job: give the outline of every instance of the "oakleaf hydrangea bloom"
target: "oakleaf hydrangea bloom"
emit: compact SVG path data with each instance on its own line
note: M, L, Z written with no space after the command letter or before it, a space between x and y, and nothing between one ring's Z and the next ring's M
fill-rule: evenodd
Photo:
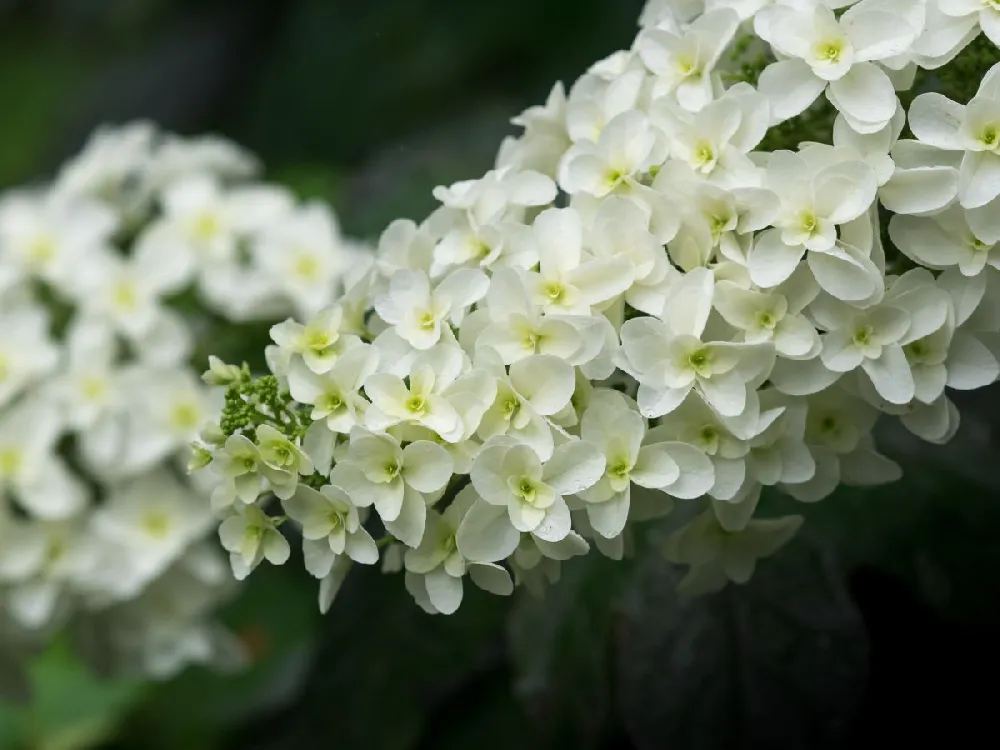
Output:
M426 612L451 614L463 602L465 580L500 596L521 585L537 592L558 579L563 562L589 552L621 559L646 523L665 517L674 526L663 553L688 571L682 587L694 593L747 582L758 563L788 542L809 515L768 516L764 492L781 492L802 503L820 502L841 485L877 485L899 479L901 468L877 450L874 433L879 418L896 418L919 438L942 444L954 434L960 417L948 393L989 385L1000 375L1000 87L1000 65L986 72L972 101L959 103L927 89L981 32L998 41L998 3L973 0L650 0L631 48L614 52L513 120L524 132L505 139L488 174L433 191L441 205L423 223L400 219L385 228L374 261L347 278L342 296L318 310L307 286L287 285L303 318L273 327L268 373L252 379L244 369L213 360L207 378L228 387L220 420L197 444L198 464L215 483L222 537L237 575L288 556L279 536L290 523L299 526L307 570L320 581L319 605L325 612L352 566L380 564L385 572L402 571L406 589ZM245 196L221 198L203 181L215 218L198 225L178 193L176 222L213 262L225 266L231 234L248 231ZM52 364L42 358L21 364L20 382ZM273 196L255 193L259 213L274 208Z
M23 634L26 645L40 648L57 628L102 628L111 652L82 654L133 672L165 678L192 661L214 662L237 649L240 643L214 620L213 612L233 591L232 575L215 539L214 507L233 511L222 535L234 568L244 575L263 560L278 564L288 557L289 544L255 502L263 490L301 499L305 490L287 479L290 471L312 472L312 459L281 430L262 419L251 436L233 435L219 445L217 480L187 476L186 468L212 458L189 448L219 408L221 394L210 387L248 379L250 374L213 358L207 383L198 378L205 363L191 360L195 349L223 333L240 334L236 322L254 316L275 325L290 315L316 319L302 331L287 324L278 337L298 353L296 392L334 427L352 428L335 399L375 371L365 358L334 360L357 340L339 332L338 308L330 307L356 248L341 236L329 207L298 204L287 188L255 182L256 161L233 144L216 138L181 139L139 123L100 130L49 184L0 194L0 593L3 627ZM330 530L330 552L359 549L364 539L357 510L326 489L330 513L343 509L340 538ZM377 559L374 543L355 559ZM301 508L295 519L309 523L313 516ZM278 389L258 394L274 402Z

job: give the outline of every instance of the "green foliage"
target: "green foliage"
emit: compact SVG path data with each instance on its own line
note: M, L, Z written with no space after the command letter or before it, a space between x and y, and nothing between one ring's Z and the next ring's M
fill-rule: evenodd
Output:
M0 32L0 97L6 104L0 130L6 146L0 150L0 186L14 185L22 181L35 179L40 165L45 165L48 159L54 124L64 117L67 100L86 77L88 70L66 45L55 37L21 33L15 28L8 28Z
M985 34L980 34L953 60L946 65L934 71L921 70L914 87L914 91L937 91L960 103L966 103L974 97L987 71L999 61L996 45Z
M613 713L613 663L609 646L620 616L620 594L630 577L633 561L613 561L596 554L566 562L561 580L541 599L522 591L511 615L507 630L511 657L516 670L514 689L534 723L536 746L547 748L570 746L584 750L598 750L608 741Z
M86 750L112 737L123 718L148 692L145 682L133 679L105 680L94 675L75 658L66 640L58 639L29 663L30 702L23 707L0 706L0 750Z
M246 667L230 673L201 668L190 669L181 676L152 689L147 698L120 729L118 738L122 747L153 750L216 750L236 728L260 715L278 710L296 697L296 688L311 659L322 621L316 605L316 582L303 572L293 573L293 566L301 567L301 562L293 560L286 568L261 567L250 580L241 595L223 614L224 621L240 638L249 658Z

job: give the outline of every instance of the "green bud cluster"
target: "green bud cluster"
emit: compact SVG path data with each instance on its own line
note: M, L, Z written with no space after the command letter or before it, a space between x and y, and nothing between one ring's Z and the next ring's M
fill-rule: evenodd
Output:
M241 379L230 384L226 390L220 425L222 433L227 437L236 434L253 433L259 425L266 424L273 427L290 439L301 438L312 423L308 410L295 402L288 391L281 388L275 376L270 375L258 378Z

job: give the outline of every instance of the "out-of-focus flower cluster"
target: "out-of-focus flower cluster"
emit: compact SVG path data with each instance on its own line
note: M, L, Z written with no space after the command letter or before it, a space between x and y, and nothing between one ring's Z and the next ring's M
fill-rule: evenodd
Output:
M80 154L67 163L52 182L0 195L0 616L7 646L23 655L64 625L82 633L99 621L102 641L112 649L99 658L128 671L165 677L191 661L209 661L232 651L233 641L211 617L233 586L224 558L218 551L208 497L212 488L187 476L190 445L218 409L221 395L201 381L191 359L196 346L234 321L281 319L288 314L311 315L330 303L355 249L341 239L334 217L324 205L298 205L288 190L254 181L256 160L228 142L212 138L180 139L143 123L97 132Z
M263 560L281 565L291 553L279 525L300 527L306 568L321 581L320 600L325 609L353 563L405 571L406 587L424 610L450 614L461 604L464 578L497 595L557 579L561 562L591 549L617 559L628 552L634 524L697 503L667 542L667 557L690 568L683 586L702 592L750 578L757 560L778 550L799 528L801 516L755 518L762 488L775 488L806 504L826 498L840 485L875 485L898 479L900 467L877 451L871 434L879 415L890 415L927 442L943 443L955 433L959 416L946 391L980 388L996 380L1000 304L1000 67L992 68L968 104L923 92L904 110L919 72L947 64L981 33L1000 42L1000 3L977 0L652 0L633 46L596 63L567 91L557 84L546 102L514 119L524 134L506 139L489 174L434 191L442 206L421 224L399 220L387 228L371 263L350 273L344 297L301 324L290 320L272 328L271 375L258 380L216 361L215 380L229 385L218 435L200 445L200 457L221 481L213 502L223 515L220 536L240 579ZM824 109L831 112L832 139L763 152L759 144L783 122Z

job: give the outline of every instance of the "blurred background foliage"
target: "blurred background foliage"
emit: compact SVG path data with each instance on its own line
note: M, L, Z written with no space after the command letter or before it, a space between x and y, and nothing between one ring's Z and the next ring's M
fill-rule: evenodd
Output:
M467 599L457 616L430 618L403 591L401 577L360 570L352 575L327 618L315 610L316 585L297 564L259 571L225 615L253 657L249 670L227 676L196 669L163 686L103 680L72 660L66 643L57 642L34 662L28 684L3 687L32 694L25 705L0 705L0 750L286 750L317 747L344 750L560 749L840 748L928 738L941 729L953 740L987 727L997 691L977 689L1000 665L996 623L1000 565L995 396L985 392L961 403L965 425L950 448L922 447L898 432L884 435L888 453L903 462L907 479L892 488L843 491L805 512L808 522L800 539L761 568L749 585L689 602L672 593L678 574L659 556L654 532L633 562L613 563L594 555L565 566L563 581L542 601L522 593L506 601L467 589ZM571 81L593 61L630 43L642 0L0 0L0 188L44 178L79 147L96 124L148 118L180 133L220 132L260 154L273 179L334 203L347 233L372 239L394 217L422 218L432 207L432 186L478 175L488 169L511 116L544 99L554 80ZM260 341L220 342L233 359L257 353ZM773 513L790 511L791 502L767 497Z

